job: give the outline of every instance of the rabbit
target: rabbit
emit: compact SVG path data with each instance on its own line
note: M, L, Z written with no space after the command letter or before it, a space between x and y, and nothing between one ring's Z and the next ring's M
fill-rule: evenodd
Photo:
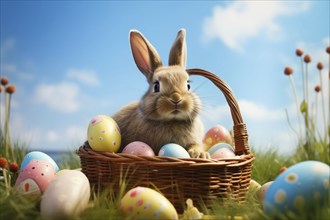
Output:
M175 143L180 145L186 149L192 158L202 158L209 159L210 155L205 150L201 142L204 134L204 127L199 117L199 112L201 108L201 102L198 96L190 90L189 80L189 76L185 69L186 63L186 54L185 29L180 29L169 54L169 66L163 66L161 59L154 47L151 44L138 30L130 30L130 45L134 60L138 68L145 76L149 85L149 88L140 101L129 104L125 106L112 116L117 123L121 131L122 141L121 150L128 144L134 141L142 141L149 145L153 150L157 154L162 146L168 143Z

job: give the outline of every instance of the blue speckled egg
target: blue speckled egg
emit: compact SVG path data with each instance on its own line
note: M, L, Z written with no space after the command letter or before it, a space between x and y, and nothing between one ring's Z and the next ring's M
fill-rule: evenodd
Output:
M36 160L43 160L47 161L51 164L52 164L56 172L60 171L59 170L59 168L55 161L49 156L46 154L40 151L32 151L27 154L26 155L23 160L20 167L20 170L23 170L31 161Z
M290 167L278 176L271 185L266 193L264 203L264 210L269 215L276 215L280 213L285 215L289 213L298 213L301 211L311 210L316 207L318 208L325 204L329 193L329 187L330 167L324 163L316 161L304 161Z
M168 143L170 144L165 144L160 150L158 154L158 156L163 156L179 158L190 158L190 156L188 152L181 146L177 144L173 143Z

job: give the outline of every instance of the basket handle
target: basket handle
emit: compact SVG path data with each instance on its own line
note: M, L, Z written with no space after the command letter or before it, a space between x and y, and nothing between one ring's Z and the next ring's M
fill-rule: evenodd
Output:
M250 150L248 146L248 136L246 126L241 115L241 114L238 103L237 102L235 96L231 90L227 83L226 83L220 78L214 74L205 70L196 68L194 69L189 69L185 70L187 71L189 75L196 75L203 76L207 78L213 82L213 84L217 86L222 92L225 97L228 104L230 108L231 114L233 121L234 125L233 128L234 132L235 150L235 154L239 155L244 154L248 154Z

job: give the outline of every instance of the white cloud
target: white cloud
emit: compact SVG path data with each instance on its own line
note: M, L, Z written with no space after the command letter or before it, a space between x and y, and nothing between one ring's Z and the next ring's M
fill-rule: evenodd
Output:
M261 104L255 103L251 101L247 100L239 100L238 103L243 119L247 121L261 122L267 122L285 119L285 114L284 109L282 110L276 110L270 109L267 107ZM203 112L203 117L208 120L213 121L217 121L226 120L227 118L231 118L230 111L228 105L226 104L227 105L216 106L208 109Z
M80 70L74 69L70 69L67 73L67 77L70 78L75 79L84 84L90 86L96 86L100 84L100 80L98 79L96 74L94 71L90 70L83 70L85 69Z
M48 142L56 142L59 138L59 134L58 136L57 132L53 131L49 131L47 132L45 137Z
M80 93L80 89L77 85L72 83L62 82L63 83L55 84L42 84L37 87L35 91L35 98L37 102L43 103L47 105L51 108L58 111L68 113L70 113L78 111L80 106L78 101L78 97Z
M240 107L241 113L243 117L250 121L261 121L266 122L280 120L285 118L285 115L283 110L274 110L260 104L257 104L253 102L246 100L239 100L238 103Z
M242 52L244 43L249 39L264 33L269 37L276 35L278 36L281 30L281 27L276 19L283 15L289 15L300 12L306 11L309 7L309 2L295 2L273 1L237 1L225 7L217 6L213 8L213 13L211 17L207 17L204 21L203 30L205 40L210 40L218 38L229 47Z
M66 130L65 135L69 141L70 140L80 141L81 143L86 140L87 136L87 125L86 123L86 127L81 127L73 125L69 126Z

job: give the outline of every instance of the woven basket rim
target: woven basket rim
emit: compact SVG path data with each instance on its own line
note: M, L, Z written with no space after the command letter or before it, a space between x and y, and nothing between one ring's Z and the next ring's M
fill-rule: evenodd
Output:
M253 153L236 156L233 158L209 159L191 158L178 158L162 156L147 156L135 155L123 153L115 153L100 151L96 151L92 149L89 145L87 141L75 152L80 156L84 156L89 155L89 157L93 157L96 159L109 160L107 161L117 162L138 163L151 165L158 166L188 166L192 167L201 166L226 166L231 167L240 166L249 163L251 163L254 159Z

